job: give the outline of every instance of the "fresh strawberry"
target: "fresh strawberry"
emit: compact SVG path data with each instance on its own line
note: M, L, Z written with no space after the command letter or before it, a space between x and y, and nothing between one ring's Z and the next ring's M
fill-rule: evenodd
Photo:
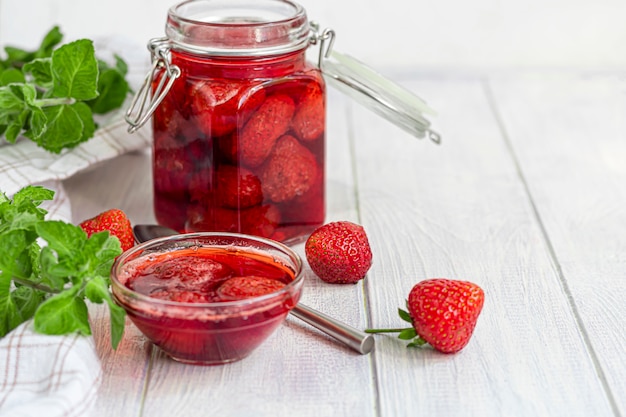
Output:
M289 96L282 94L277 94L268 97L258 109L250 118L240 133L237 144L239 156L244 163L251 167L260 166L270 153L277 139L283 135L289 128L295 109L295 105L293 101Z
M284 287L286 284L278 280L260 276L240 276L227 279L217 290L217 295L224 301L238 300L265 295L279 290Z
M110 234L118 238L120 242L122 250L125 251L134 246L134 238L130 221L129 220L124 212L118 209L110 209L90 219L83 221L79 226L90 236L95 233L105 231L109 231Z
M372 254L367 236L363 227L354 223L346 221L338 221L321 226L310 235L305 244L305 254L310 267L322 280L331 283L355 283L364 278L372 263Z
M310 83L307 87L303 95L298 104L292 123L292 127L298 138L304 141L312 141L320 137L325 129L325 102L324 93L321 86L317 83Z
M399 332L399 338L406 340L412 340L407 347L418 347L428 343L435 349L444 353L456 353L466 346L472 335L484 303L484 292L479 286L471 282L439 278L423 280L415 285L410 292L407 302L408 312L399 308L400 317L413 325L405 329L367 329L367 333Z
M316 182L319 169L314 155L291 135L285 135L278 140L267 161L263 168L261 175L261 180L264 196L277 203L288 201L306 194Z

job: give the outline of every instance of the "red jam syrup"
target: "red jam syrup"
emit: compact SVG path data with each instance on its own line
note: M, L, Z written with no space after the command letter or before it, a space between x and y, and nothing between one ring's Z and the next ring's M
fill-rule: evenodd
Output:
M143 295L156 299L154 303L149 302L125 303L131 319L144 335L173 358L183 362L203 364L218 364L237 360L246 356L273 332L297 301L298 296L289 291L277 292L295 279L294 270L260 253L218 248L196 248L179 250L141 257L125 264L119 275L119 281L128 288ZM263 301L253 299L260 296Z
M325 214L324 198L325 142L325 86L319 69L306 62L302 51L267 58L206 58L172 50L172 63L180 67L182 73L158 107L153 118L153 156L154 208L157 221L181 232L202 231L238 232L284 241L304 236L323 223Z

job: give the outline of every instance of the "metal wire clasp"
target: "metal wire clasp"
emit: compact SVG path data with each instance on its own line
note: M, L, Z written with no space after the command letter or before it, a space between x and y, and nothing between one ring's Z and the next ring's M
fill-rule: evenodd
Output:
M346 54L333 50L335 38L335 32L328 28L321 31L318 23L311 21L309 41L311 45L319 45L318 66L327 81L340 90L418 138L428 137L435 144L441 144L441 135L430 128L430 122L423 114L434 114L433 110L422 100L410 91L378 73L363 63Z
M148 44L148 48L151 53L152 61L152 66L150 70L147 74L140 88L133 98L130 106L125 115L125 120L129 125L128 132L133 133L146 123L164 98L170 90L175 80L181 75L181 71L179 67L171 64L170 57L170 43L168 38L157 38L151 40ZM156 84L154 91L150 95L152 84Z
M320 25L316 22L310 22L310 44L314 45L319 44L318 67L321 69L323 65L324 59L329 58L334 44L335 38L335 33L333 29L327 28L320 32Z

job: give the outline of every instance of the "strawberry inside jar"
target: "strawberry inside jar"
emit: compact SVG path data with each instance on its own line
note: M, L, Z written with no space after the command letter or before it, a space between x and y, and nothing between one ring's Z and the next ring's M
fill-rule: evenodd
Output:
M182 3L170 9L166 29L170 64L180 69L180 74L155 110L153 117L153 156L154 210L158 222L182 232L197 231L220 231L246 233L283 241L302 238L324 222L325 102L325 85L319 68L306 60L305 52L309 44L309 25L304 8L287 0L235 1L196 0ZM153 92L157 93L160 78L154 77Z

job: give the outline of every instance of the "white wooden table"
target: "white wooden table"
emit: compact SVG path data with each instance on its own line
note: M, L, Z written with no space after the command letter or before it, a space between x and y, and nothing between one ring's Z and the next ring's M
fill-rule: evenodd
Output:
M626 122L626 79L623 74L562 72L510 73L483 77L460 74L417 74L403 82L440 112L433 125L443 136L442 146L415 139L336 92L329 95L327 175L328 221L344 219L361 223L368 233L375 261L365 280L355 286L334 286L320 282L307 267L304 303L360 328L402 325L396 314L414 283L431 276L471 280L484 288L487 300L470 345L456 355L443 355L427 349L410 350L392 336L377 336L375 353L361 357L293 317L246 360L224 366L206 367L177 364L150 345L129 321L124 339L117 351L110 350L107 316L96 309L95 335L105 374L95 409L95 416L335 417L468 416L626 416ZM66 180L75 223L113 206L126 210L134 224L153 221L149 152L126 155Z

